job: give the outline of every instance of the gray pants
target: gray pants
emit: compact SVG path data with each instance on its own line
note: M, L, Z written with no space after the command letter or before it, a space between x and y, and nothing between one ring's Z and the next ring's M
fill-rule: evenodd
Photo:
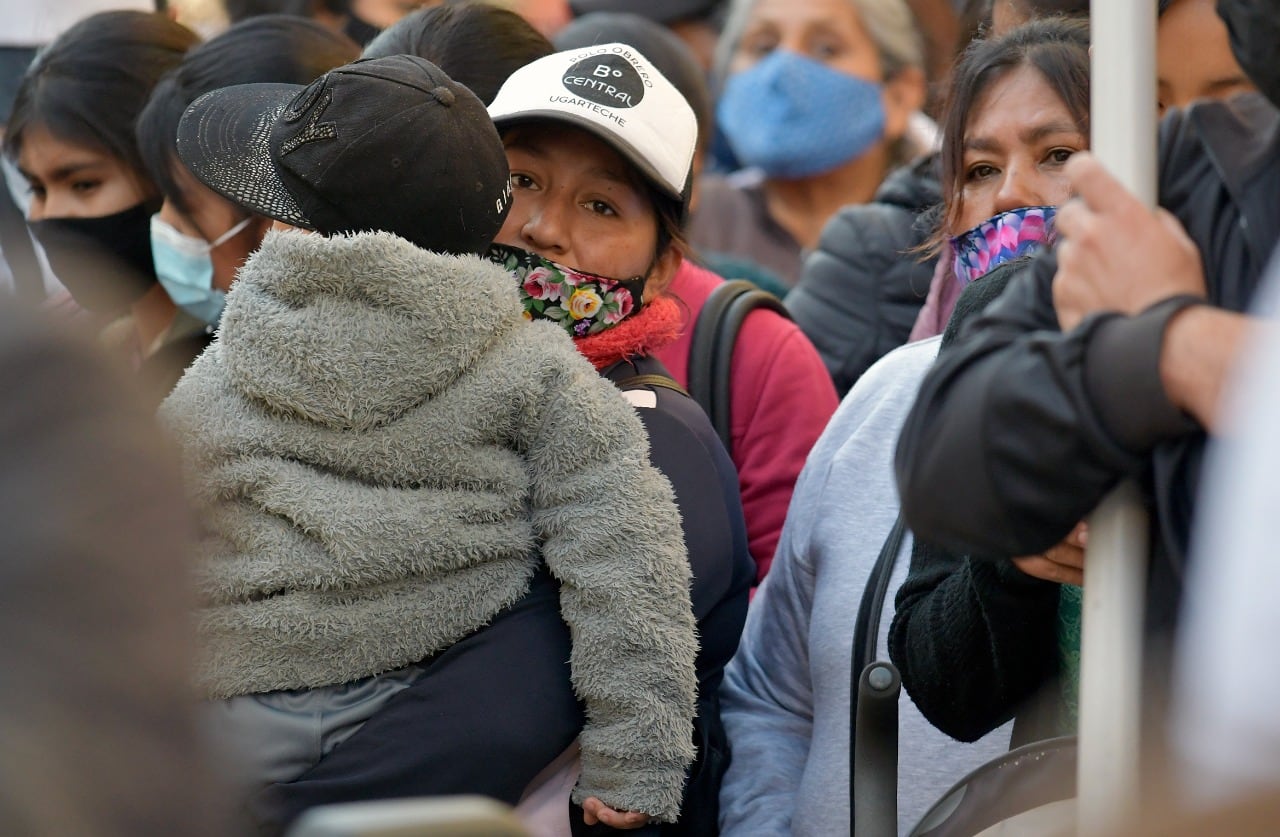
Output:
M229 765L228 772L242 796L249 796L274 783L292 781L316 765L326 755L351 736L394 695L416 682L426 670L418 665L411 666L344 684L312 689L279 691L247 695L211 702L207 706L212 740L218 742Z

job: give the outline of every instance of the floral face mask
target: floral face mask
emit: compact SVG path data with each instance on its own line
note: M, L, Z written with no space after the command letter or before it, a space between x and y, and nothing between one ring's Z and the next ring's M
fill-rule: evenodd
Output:
M573 337L583 337L595 334L616 325L640 308L646 277L640 276L622 280L612 279L572 269L546 259L532 252L505 245L493 244L488 253L489 259L505 268L518 281L525 319L547 319L557 322Z
M1056 234L1053 221L1057 208L1046 206L1024 207L999 214L983 222L971 230L951 239L954 275L963 285L985 275L1000 264L1018 258L1054 241Z

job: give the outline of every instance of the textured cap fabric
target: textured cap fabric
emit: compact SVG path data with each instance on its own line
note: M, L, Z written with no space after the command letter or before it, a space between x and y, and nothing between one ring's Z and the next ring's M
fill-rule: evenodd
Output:
M559 121L584 129L600 138L635 166L660 189L676 199L687 202L690 173L699 130L694 112L677 88L634 48L617 42L552 54L517 70L502 87L488 110L499 129L527 121Z
M393 233L427 250L450 253L484 253L500 228L510 205L509 171L501 141L480 100L425 59L401 55L356 62L331 71L308 86L251 83L209 92L192 103L179 122L177 147L180 158L203 183L231 200L255 212L306 229L332 234L377 230Z

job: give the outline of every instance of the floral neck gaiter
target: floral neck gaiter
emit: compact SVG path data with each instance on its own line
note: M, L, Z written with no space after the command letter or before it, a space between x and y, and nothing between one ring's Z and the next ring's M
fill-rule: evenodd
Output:
M556 322L572 337L579 338L597 334L620 323L640 308L646 277L639 276L621 280L603 277L563 266L523 249L495 244L489 249L489 258L509 271L517 280L526 319L547 319Z

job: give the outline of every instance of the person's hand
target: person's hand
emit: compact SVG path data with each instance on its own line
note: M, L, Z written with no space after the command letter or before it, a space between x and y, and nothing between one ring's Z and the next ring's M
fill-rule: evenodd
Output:
M1023 572L1034 577L1053 582L1083 586L1084 558L1084 549L1087 543L1087 523L1080 521L1065 540L1039 555L1026 556L1013 559L1013 563Z
M1070 158L1065 171L1076 196L1061 207L1056 216L1058 270L1053 281L1054 304L1062 331L1069 331L1088 315L1100 311L1115 311L1131 316L1166 298L1180 294L1205 295L1205 283L1200 253L1174 216L1162 209L1152 211L1133 196L1091 155L1084 151Z
M648 824L650 819L647 814L640 812L623 812L612 809L596 797L590 797L583 801L584 820L587 825L602 823L613 828L627 830L635 829Z

